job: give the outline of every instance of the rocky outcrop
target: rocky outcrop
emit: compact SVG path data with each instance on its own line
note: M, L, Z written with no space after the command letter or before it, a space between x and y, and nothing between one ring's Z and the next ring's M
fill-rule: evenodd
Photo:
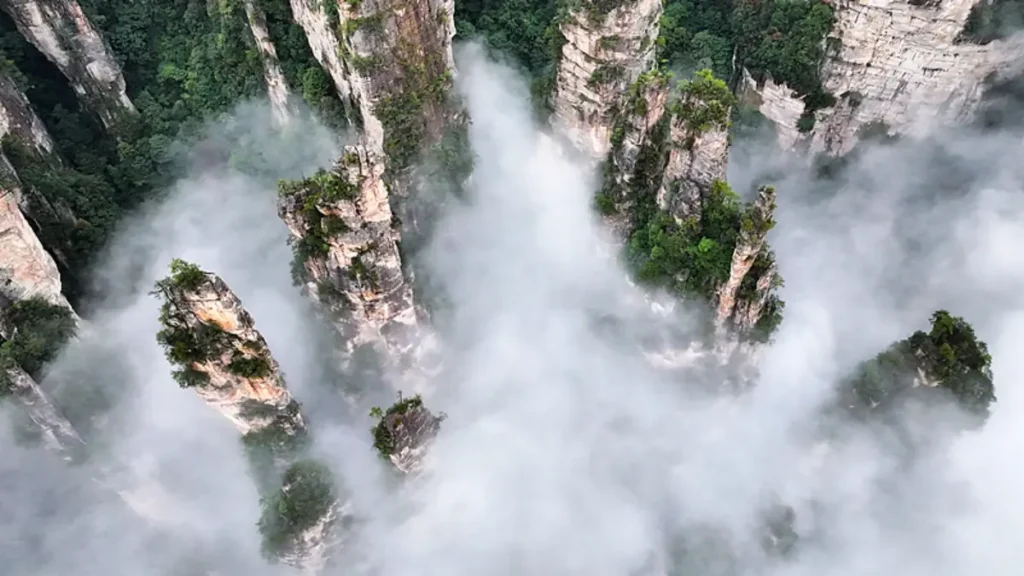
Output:
M5 378L0 378L6 382L10 396L25 412L42 435L43 443L46 448L60 454L65 460L73 460L78 457L85 446L84 442L70 422L55 406L32 377L17 365L3 367Z
M264 71L264 78L275 121L282 125L286 123L297 114L287 82L281 69L275 46L272 42L266 26L266 16L263 10L252 0L244 0L244 7L248 23L261 59Z
M18 139L18 141L42 154L49 154L53 151L54 145L53 141L41 119L37 116L23 91L12 77L5 73L0 73L0 136L10 135Z
M757 324L770 292L774 286L775 270L774 259L766 270L757 270L753 279L754 290L742 295L741 286L751 280L750 276L756 260L765 248L765 239L768 232L774 225L775 189L770 186L763 186L758 190L756 199L741 217L739 235L733 252L728 279L718 288L715 318L715 325L720 337L725 337L727 327L735 333L742 334L750 330Z
M272 357L264 339L254 327L254 322L237 297L219 277L177 259L171 266L172 274L157 284L155 294L164 300L161 310L161 330L157 337L175 368L174 376L181 386L193 388L202 399L234 423L243 434L258 432L269 427L289 435L304 434L306 426L295 402L286 388L276 360Z
M343 157L332 172L322 171L305 180L280 184L279 214L289 229L295 254L298 277L307 292L325 311L341 336L349 353L364 344L371 344L393 360L412 362L424 352L423 332L419 327L411 287L404 276L398 246L399 234L394 226L387 188L384 181L385 166L382 158L366 147L361 145L346 147Z
M71 309L70 305L61 292L61 278L56 264L51 256L47 253L22 213L17 201L19 188L11 185L16 183L9 179L0 191L0 244L3 248L0 252L0 302L19 301L34 297L39 297L50 303ZM0 304L0 309L7 307Z
M571 12L559 28L566 41L562 48L552 100L554 128L580 150L595 160L602 160L610 151L617 108L628 89L653 64L662 6L659 0L627 0L609 9L608 3L585 0Z
M640 75L630 88L619 109L611 138L611 148L604 166L604 182L601 194L607 204L604 208L607 222L619 238L628 237L632 220L629 216L635 203L636 189L645 185L644 180L656 176L660 181L660 174L651 175L646 172L661 172L660 148L665 139L664 126L659 131L659 123L663 122L669 91L669 75L660 71L650 71ZM638 171L638 164L643 160L644 166Z
M265 495L260 523L264 552L270 557L296 567L314 571L322 567L341 537L334 529L348 508L339 502L329 470L318 462L301 458L308 441L308 432L298 404L288 391L278 365L241 302L219 277L179 260L174 260L169 277L157 283L155 293L164 299L161 314L162 329L157 337L176 369L174 376L183 387L191 387L210 405L232 421L240 431L256 476L257 487Z
M419 395L404 399L401 398L384 413L375 408L374 413L380 420L373 430L374 438L374 446L382 457L387 459L396 470L404 474L416 473L422 469L424 460L431 443L437 435L445 415L434 415L424 405Z
M835 23L828 42L839 49L828 55L821 72L824 88L838 100L834 106L815 112L814 128L806 135L795 129L804 103L786 88L769 82L760 87L746 81L748 92L758 94L753 101L762 113L778 126L780 146L789 149L801 138L809 141L811 151L841 156L853 148L859 130L867 124L884 123L893 134L921 135L935 126L964 123L973 116L989 79L1021 70L1024 53L1024 36L1019 35L981 45L961 41L968 15L978 0L948 0L941 2L921 2L910 0L843 0L835 4Z
M101 36L75 0L2 0L0 6L14 21L20 33L51 61L65 76L76 93L90 110L97 114L107 128L114 128L125 114L134 114L136 110L126 94L124 77L116 60Z
M451 42L454 32L454 0L366 0L359 2L320 2L316 0L291 0L293 13L305 32L314 55L331 76L339 93L348 104L353 121L362 129L362 144L378 156L386 153L390 167L400 170L410 165L421 151L439 140L455 112L449 101L454 64Z
M700 218L701 197L707 194L714 182L726 178L729 142L728 138L729 118L733 98L724 82L713 77L710 71L704 70L696 73L693 79L681 86L679 99L672 105L672 117L669 138L671 145L657 197L658 206L680 221L690 218Z

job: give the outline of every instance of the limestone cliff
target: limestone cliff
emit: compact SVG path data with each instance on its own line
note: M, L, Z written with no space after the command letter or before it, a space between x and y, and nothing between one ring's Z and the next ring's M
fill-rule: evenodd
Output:
M362 144L378 156L386 152L389 167L401 170L411 164L420 152L439 140L455 111L449 101L452 75L454 71L451 40L454 35L454 0L364 0L360 2L320 2L316 0L291 0L293 13L305 32L315 56L330 74L340 95L347 101L354 123L362 129Z
M9 134L25 145L35 149L38 153L47 154L52 153L54 146L53 141L41 119L35 113L22 89L10 75L5 73L0 73L0 137Z
M562 48L552 100L553 115L552 123L557 132L563 135L577 148L595 160L602 160L610 150L616 113L623 96L640 75L652 67L663 4L658 0L627 0L619 2L583 0L576 9L570 11L560 30L566 41Z
M287 390L279 367L240 301L219 277L179 260L174 260L169 277L157 283L155 293L164 299L161 314L162 329L156 338L165 348L169 360L176 366L175 377L183 387L191 387L209 404L232 421L242 434L259 491L265 496L260 526L264 552L272 558L303 569L315 571L322 566L342 536L333 528L347 515L348 504L342 506L337 497L329 471L322 464L301 458L308 441L308 430L298 404Z
M280 190L279 213L289 229L295 253L297 278L311 297L320 304L342 337L349 353L364 344L374 345L394 361L410 360L422 351L423 341L413 301L413 292L403 273L398 246L399 234L394 225L388 192L384 179L384 160L364 145L346 147L343 157L332 172L320 171L311 177L298 182L282 182Z
M2 368L5 374L0 380L5 381L9 387L8 394L25 412L42 435L43 443L46 448L58 453L66 460L72 460L78 457L85 444L73 426L51 401L32 377L17 365L9 365Z
M116 60L100 34L89 20L76 0L2 0L0 7L14 20L19 31L63 73L76 93L88 108L97 114L106 127L113 128L125 114L135 114L135 108L126 93L124 77Z
M655 177L660 181L661 161L661 145L665 138L663 122L669 91L669 75L658 70L642 73L629 89L619 108L610 141L611 147L604 166L604 182L601 194L606 220L619 238L627 238L633 221L629 216L634 210L637 188L646 186L645 180ZM638 163L643 164L638 171Z
M50 303L71 309L61 291L61 279L55 262L42 245L19 208L17 200L17 187L11 186L10 179L0 190L0 244L3 248L0 252L0 303L23 300L33 297L39 297ZM0 309L6 308L6 304L0 304Z
M679 99L672 104L672 117L669 138L671 144L657 197L658 206L678 220L700 217L701 197L707 193L715 181L726 179L729 142L728 138L729 116L734 99L724 82L715 79L707 69L695 74L694 79L681 85Z
M373 430L375 447L381 456L387 459L396 470L404 474L416 473L422 469L425 456L431 443L436 436L445 417L444 413L436 416L425 407L419 395L404 399L401 398L384 413L374 408L374 413L380 420Z
M756 259L764 252L766 235L774 225L774 216L776 193L772 186L763 186L758 190L756 200L742 213L739 234L732 256L728 278L716 291L717 300L715 318L715 324L720 336L724 336L727 328L731 328L733 333L745 334L755 327L768 300L771 289L775 287L776 268L773 259L764 269L755 269ZM745 283L754 289L741 290Z
M276 49L270 38L266 23L266 16L263 10L252 0L244 0L244 7L248 23L263 65L264 75L268 98L271 104L275 121L281 124L285 124L297 114L287 82L281 69Z
M834 106L816 112L813 129L803 136L797 129L797 120L804 109L802 101L787 88L768 82L758 88L747 76L746 89L761 112L778 126L780 145L789 149L800 139L808 139L811 151L839 155L847 153L856 142L858 130L869 123L884 123L893 134L921 135L936 125L964 123L973 116L990 77L1019 70L1024 64L1024 36L1019 35L981 45L964 42L962 36L971 9L980 0L947 0L940 2L923 2L911 0L841 0L834 4L836 20L828 42L837 49L827 57L821 71L824 88L838 100Z
M161 310L161 330L157 337L175 368L175 378L181 386L193 388L200 397L234 423L244 435L272 427L289 435L303 434L306 427L297 405L286 388L276 360L272 356L262 336L255 329L253 320L239 300L221 279L190 264L177 260L172 263L172 275L158 283L154 293L164 300Z

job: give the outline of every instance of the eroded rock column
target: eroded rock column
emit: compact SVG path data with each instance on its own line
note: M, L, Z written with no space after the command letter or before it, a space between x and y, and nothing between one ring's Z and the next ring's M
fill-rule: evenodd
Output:
M191 388L212 407L232 421L242 434L256 477L257 486L266 497L259 526L263 540L263 551L269 557L303 569L315 571L322 567L341 538L334 529L344 510L335 491L333 476L323 464L303 457L308 440L308 431L299 406L287 389L278 365L241 302L219 277L176 259L171 266L171 276L157 283L154 293L165 301L161 309L162 328L157 337L175 368L174 377L182 387Z
M285 124L295 117L297 113L287 82L281 69L275 46L272 42L266 26L266 16L263 10L252 0L244 0L244 7L248 23L261 59L264 71L264 78L275 121L281 125Z
M255 329L252 318L235 295L220 278L183 261L175 260L171 267L171 275L157 284L155 294L164 300L161 310L161 330L157 337L174 367L174 378L182 387L191 388L212 407L233 422L240 432L247 434L274 426L293 436L304 433L306 427L295 402L286 388L276 360L272 356L262 336Z
M578 149L595 160L603 160L610 150L617 108L626 92L642 73L650 69L653 63L662 7L660 0L642 0L613 3L584 0L577 9L571 11L560 29L566 41L562 49L552 101L552 126Z
M405 474L413 474L422 470L425 457L433 440L437 435L441 423L445 418L445 414L435 415L424 406L419 395L404 399L401 399L383 412L375 408L372 414L380 420L373 430L375 448L381 456L389 461L398 472Z
M679 98L671 106L672 116L669 137L671 143L662 181L657 198L658 206L680 221L690 218L700 218L702 196L708 192L715 181L726 179L729 146L728 133L730 113L734 100L725 83L713 77L708 69L696 73L693 79L681 85Z
M383 159L362 145L346 147L343 157L333 171L322 171L302 181L281 183L279 213L291 232L297 278L311 297L318 302L340 334L349 353L365 343L376 346L393 359L411 361L423 352L424 334L419 326L411 287L404 276L398 247L399 233L394 226L384 174L385 170Z
M135 114L135 108L126 93L124 77L116 60L101 36L75 0L2 0L0 7L11 16L22 35L56 65L88 108L97 114L107 128L114 128L125 114Z

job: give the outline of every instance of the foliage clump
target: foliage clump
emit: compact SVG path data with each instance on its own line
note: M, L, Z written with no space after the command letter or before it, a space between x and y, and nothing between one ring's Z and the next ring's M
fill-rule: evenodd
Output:
M357 199L360 192L359 187L337 170L331 171L320 169L310 177L299 180L282 180L278 182L278 192L281 197L294 201L305 227L304 234L299 238L290 240L294 254L292 272L293 280L299 284L305 277L303 265L308 259L326 255L329 249L329 239L337 235L348 231L348 227L339 217L322 213L321 208L337 202Z
M206 385L209 381L208 375L195 366L219 357L231 349L230 336L214 323L198 322L191 327L187 315L192 313L181 309L179 301L185 293L193 293L209 281L209 276L197 266L179 259L174 259L170 267L172 274L156 283L153 294L163 298L160 313L161 330L157 334L157 342L164 348L167 359L175 367L171 376L184 388Z
M684 81L679 84L679 97L670 107L670 111L681 124L687 127L688 133L684 147L691 147L695 138L701 134L713 129L727 129L730 125L730 112L735 103L735 98L725 82L715 77L710 69L704 69L696 72L691 80Z
M951 315L944 309L932 314L930 332L917 331L908 338L896 343L873 359L858 366L853 375L844 385L844 399L847 406L855 411L873 411L891 408L914 391L920 395L931 388L944 390L951 394L959 406L969 413L982 417L987 416L989 406L995 399L991 368L991 359L985 343L977 338L971 325L961 318Z
M401 451L404 447L418 445L433 437L439 428L440 422L445 418L444 413L436 417L425 408L419 394L404 399L399 394L399 400L385 411L375 406L370 412L371 417L378 419L378 424L371 429L374 439L374 447L382 458L387 459L392 455Z
M64 346L75 334L76 322L71 310L65 307L52 304L39 297L27 299L13 302L2 313L3 324L7 329L10 336L0 344L0 396L11 393L11 384L6 375L6 369L19 367L35 378L39 377L45 365L54 360Z
M274 559L287 553L299 540L304 532L315 526L329 515L331 509L335 504L336 496L333 476L327 466L313 460L301 460L292 464L283 474L281 487L276 493L262 500L262 511L258 526L262 538L261 549L266 557Z

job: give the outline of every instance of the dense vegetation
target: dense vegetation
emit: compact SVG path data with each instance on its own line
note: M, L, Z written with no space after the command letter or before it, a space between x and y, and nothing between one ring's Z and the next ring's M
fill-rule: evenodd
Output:
M19 367L35 378L39 377L44 366L54 359L70 338L75 335L76 321L70 310L65 307L51 304L40 298L35 297L14 302L0 313L0 325L9 337L0 339L0 397L11 392L6 370Z
M258 526L262 537L262 550L265 556L271 559L275 559L289 552L303 532L313 527L328 515L336 500L334 481L329 469L321 463L311 460L301 460L291 465L284 473L280 490L262 501L262 511Z
M61 217L60 211L32 210L32 216L46 245L56 252L69 298L76 303L87 290L84 272L106 242L122 215L163 191L181 172L190 143L200 136L205 121L231 110L240 101L264 93L263 69L240 0L226 0L211 4L201 0L118 0L106 2L84 1L83 6L122 64L129 95L141 114L125 120L113 135L105 131L91 112L82 108L66 80L53 65L18 33L11 19L0 14L0 57L14 69L33 105L57 143L57 153L67 162L62 166L18 149L9 141L3 147L23 180L40 194L35 200L69 208L75 218ZM329 125L340 126L344 123L343 108L326 73L315 63L302 30L291 21L288 0L261 0L269 30L291 89L305 100ZM203 160L232 162L231 154L246 154L242 149Z
M917 331L908 338L896 343L873 359L860 365L844 387L846 405L856 411L883 411L897 406L915 392L917 398L929 390L946 390L965 411L983 417L987 415L989 406L995 399L991 370L991 359L985 343L977 338L971 325L961 318L940 309L932 315L930 332Z

